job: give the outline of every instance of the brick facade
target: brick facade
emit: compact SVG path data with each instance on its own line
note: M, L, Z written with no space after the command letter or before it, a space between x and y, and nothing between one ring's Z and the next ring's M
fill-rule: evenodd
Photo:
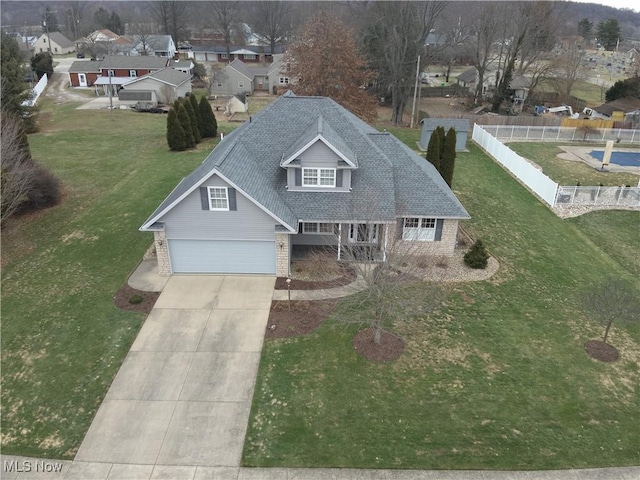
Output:
M281 233L276 233L276 275L279 277L288 277L290 272L289 268L290 266L290 259L289 255L290 249L290 235Z
M169 276L171 273L166 235L164 231L154 231L154 241L158 264L158 270L160 276Z
M456 242L458 227L458 220L450 219L445 219L443 224L441 241L408 241L400 239L396 239L396 233L397 225L394 224L388 225L388 248L392 249L396 249L398 253L405 254L425 255L446 256L453 256Z

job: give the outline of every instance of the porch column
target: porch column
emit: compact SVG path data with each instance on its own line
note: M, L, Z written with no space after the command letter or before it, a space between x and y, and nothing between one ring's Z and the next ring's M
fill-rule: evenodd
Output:
M341 259L341 250L342 230L342 225L343 224L339 223L338 236L338 256L337 258L339 262Z
M388 224L384 224L384 236L383 255L383 262L386 262L387 251L388 239Z
M282 233L276 233L276 275L280 277L288 277L290 273L289 266L290 268L290 260L289 256L290 248L289 244L290 239L290 235Z

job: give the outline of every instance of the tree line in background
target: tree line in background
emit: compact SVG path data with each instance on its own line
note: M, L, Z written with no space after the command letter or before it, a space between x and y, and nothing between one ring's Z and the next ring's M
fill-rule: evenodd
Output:
M27 73L16 39L3 34L1 44L0 67L0 88L1 92L0 107L0 157L2 161L0 172L0 187L2 193L0 203L0 225L4 225L6 220L13 215L39 210L59 203L62 195L60 182L48 169L35 161L31 154L27 134L36 131L35 109L23 103L29 98L30 92L26 89L24 80Z
M167 122L167 140L170 150L177 151L183 151L187 149L195 147L203 138L212 138L217 136L217 121L206 96L202 96L199 103L195 96L191 94L183 98L175 100L173 106L168 113Z

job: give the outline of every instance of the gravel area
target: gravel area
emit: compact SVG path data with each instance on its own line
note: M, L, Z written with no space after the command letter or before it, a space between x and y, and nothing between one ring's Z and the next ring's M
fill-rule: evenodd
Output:
M486 269L472 269L465 264L463 258L466 251L457 250L452 257L441 257L435 262L430 262L426 268L412 270L412 274L421 273L423 280L446 282L456 282L479 281L487 280L496 274L499 269L499 262L493 257L488 258L488 265Z

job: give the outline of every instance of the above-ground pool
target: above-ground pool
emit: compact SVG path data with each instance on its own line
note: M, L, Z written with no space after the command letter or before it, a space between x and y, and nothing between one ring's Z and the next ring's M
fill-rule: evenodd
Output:
M640 167L640 152L621 152L613 151L611 155L610 162L620 166ZM603 158L604 154L604 150L593 150L588 154L594 158L595 158L601 162Z

